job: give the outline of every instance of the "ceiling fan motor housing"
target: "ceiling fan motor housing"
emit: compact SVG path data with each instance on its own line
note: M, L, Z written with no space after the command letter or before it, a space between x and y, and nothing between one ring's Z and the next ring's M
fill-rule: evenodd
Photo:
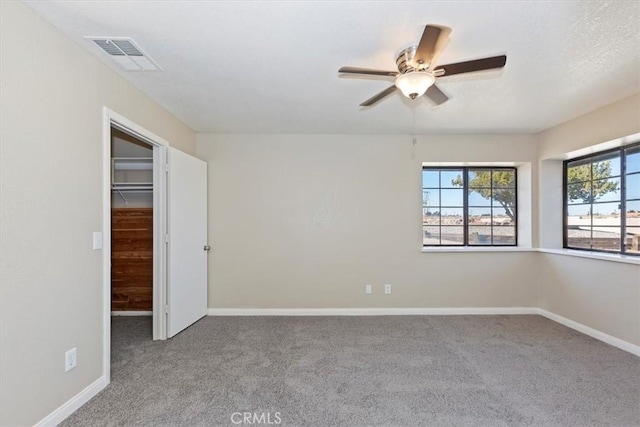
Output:
M399 53L396 60L397 67L400 73L403 74L414 71L419 71L427 69L430 64L416 64L414 61L415 53L416 55L417 46L410 46Z

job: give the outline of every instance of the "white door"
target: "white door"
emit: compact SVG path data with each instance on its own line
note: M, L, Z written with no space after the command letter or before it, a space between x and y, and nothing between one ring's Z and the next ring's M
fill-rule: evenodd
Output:
M203 161L175 149L168 148L168 268L167 301L168 306L167 333L169 339L207 314L207 164Z

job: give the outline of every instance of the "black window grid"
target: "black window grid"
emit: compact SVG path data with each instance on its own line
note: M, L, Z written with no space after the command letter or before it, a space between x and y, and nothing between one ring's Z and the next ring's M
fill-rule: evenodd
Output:
M563 161L563 248L594 252L619 254L635 256L640 256L639 252L630 251L627 247L627 205L632 202L640 202L640 197L630 199L626 198L627 190L627 180L628 176L640 175L640 171L634 171L627 173L626 163L627 157L629 151L640 149L640 142L628 145ZM590 206L589 240L590 244L588 248L584 246L572 246L569 241L569 208L577 206ZM578 203L569 201L569 193L568 170L572 167L587 165L591 165L591 175L589 180L572 181L571 185L590 183L591 198L590 202ZM593 182L618 179L620 184L619 198L612 200L598 201L593 199ZM607 225L599 224L594 226L594 206L609 204L617 203L620 221L619 225ZM598 248L593 248L594 236L594 228L619 230L618 250ZM618 174L613 174L605 178L593 179L593 164L613 159L619 159L620 165Z
M423 234L425 227L438 228L438 243L428 244L423 243L423 247L502 247L517 246L518 241L517 204L517 168L513 167L423 167L423 171L438 171L438 187L425 187L423 182ZM500 205L496 205L493 198L495 190L514 190L514 199L512 224L508 226L496 225L494 211L505 208ZM443 209L460 209L462 213L462 224L447 224L443 227L458 227L462 229L462 241L454 244L442 244L442 230L443 226L442 213ZM469 223L470 209L490 209L490 225L475 225ZM490 186L469 186L469 172L475 171L491 171L491 177ZM451 190L454 189L462 192L462 205L442 205L442 190ZM461 171L463 186L443 186L442 177L442 171ZM474 242L469 241L469 230L473 227L490 229L490 237L488 243ZM493 172L508 171L513 173L514 180L512 186L496 186L493 182ZM487 205L469 205L470 192L477 190L491 190ZM493 230L500 227L509 227L513 229L513 243L496 243L496 237ZM433 192L437 190L439 205L428 208L425 204L425 191ZM426 209L433 210L438 209L438 224L430 224L425 221Z

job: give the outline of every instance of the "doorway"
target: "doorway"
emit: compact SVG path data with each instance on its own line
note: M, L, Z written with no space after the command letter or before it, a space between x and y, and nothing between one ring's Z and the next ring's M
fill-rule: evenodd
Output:
M153 224L151 240L152 292L138 290L138 294L147 292L145 298L118 297L117 304L123 304L142 312L136 305L140 303L151 304L153 340L164 340L177 334L207 314L207 258L209 247L207 240L207 167L205 162L179 150L169 147L166 141L104 106L103 111L103 318L103 371L106 383L110 383L111 365L112 262L112 203L116 208L121 204L130 207L134 199L138 204L140 196L134 196L134 190L147 192L152 201L151 215ZM137 150L151 148L152 160L127 158L113 161L112 134L126 140L133 139ZM128 185L128 192L121 191Z
M167 232L166 213L166 163L168 142L157 136L131 121L105 107L103 111L103 293L103 372L108 384L110 382L111 364L111 316L113 311L112 302L113 293L112 284L112 208L120 208L138 206L151 201L150 209L152 226L150 261L152 265L151 280L151 295L146 291L137 290L138 294L147 292L145 298L134 298L129 308L135 308L141 312L150 310L141 310L136 306L143 302L145 308L150 308L152 319L152 336L154 340L166 339L166 264L167 251L164 238ZM111 148L114 137L125 141L117 144L131 144L115 151ZM130 160L134 154L143 154L144 160ZM127 160L113 161L122 153ZM123 305L126 298L121 295L117 304ZM118 191L114 191L114 182L118 187ZM151 161L147 160L150 151ZM127 191L121 191L127 185Z

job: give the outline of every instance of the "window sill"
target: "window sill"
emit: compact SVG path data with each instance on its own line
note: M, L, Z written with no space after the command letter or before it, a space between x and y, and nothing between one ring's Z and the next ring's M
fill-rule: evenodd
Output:
M442 253L465 252L469 253L488 252L535 252L536 249L528 247L504 246L506 247L496 246L492 246L472 247L468 246L458 247L437 247L423 247L422 250L423 253Z
M554 254L568 256L601 260L631 264L640 265L640 257L629 256L625 255L590 252L570 249L557 249L537 248L538 252Z
M629 256L616 254L585 252L577 250L565 249L552 249L542 248L520 247L501 247L497 246L493 247L453 247L423 247L421 253L473 253L488 252L492 253L499 252L538 252L575 257L617 262L629 264L640 265L640 257Z

